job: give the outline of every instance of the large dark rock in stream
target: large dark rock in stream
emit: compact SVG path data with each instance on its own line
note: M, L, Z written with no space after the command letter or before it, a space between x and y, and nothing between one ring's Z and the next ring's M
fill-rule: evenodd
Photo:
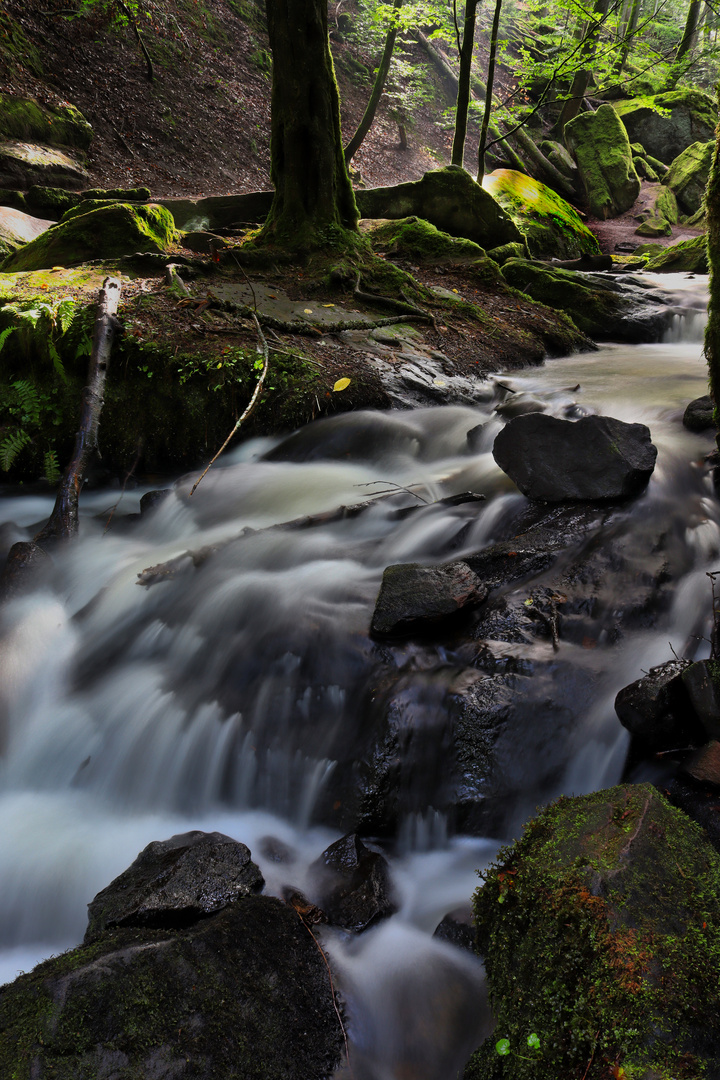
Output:
M654 469L657 453L648 428L641 424L628 424L611 417L589 416L576 421L561 420L546 414L533 414L516 417L498 434L493 447L493 455L497 463L529 498L548 502L612 500L623 499L636 494L646 486Z
M469 1062L465 1080L557 1080L558 1076L711 1077L720 1076L720 988L716 974L720 956L720 858L696 824L671 805L652 786L623 786L575 799L562 798L529 823L518 843L503 852L474 898L479 950L483 956L498 1027ZM499 1039L506 1039L509 1053L501 1057L495 1047Z
M371 635L376 636L388 636L406 633L451 617L471 606L476 606L487 598L488 590L466 563L459 561L441 566L422 566L415 564L401 564L390 566L385 570L371 625Z
M88 907L89 923L84 942L90 943L105 931L118 927L145 926L168 928L189 925L228 906L239 898L262 891L264 880L247 847L224 834L193 831L175 835L167 841L150 843L138 856L131 866L95 897Z
M0 990L0 1076L56 1080L210 1080L326 1080L340 1062L343 1039L324 960L296 910L274 898L248 894L240 879L255 887L260 876L245 847L218 835L193 833L147 847L134 865L93 900L91 942L49 960ZM149 925L118 925L117 912L137 909L139 899L154 914ZM189 922L188 896L196 897L196 921ZM208 886L198 889L204 866Z
M693 709L690 698L682 677L687 665L684 661L672 660L652 669L644 676L620 690L615 698L615 710L622 724L638 742L638 749L646 753L662 752L691 745L701 745L707 738L705 731Z
M710 395L704 395L690 402L687 406L683 415L683 424L688 430L699 433L715 427L714 412L714 404Z
M381 853L370 849L356 834L349 834L330 845L310 867L311 880L320 899L320 905L331 924L358 932L395 912L397 908L393 898L388 863Z

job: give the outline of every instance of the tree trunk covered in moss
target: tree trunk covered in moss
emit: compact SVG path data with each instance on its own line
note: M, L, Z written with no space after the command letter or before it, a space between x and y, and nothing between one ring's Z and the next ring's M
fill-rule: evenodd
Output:
M451 164L463 167L470 94L470 83L473 49L475 37L476 11L479 0L466 0L463 36L460 51L460 60L457 95L455 125Z
M564 137L565 125L579 113L586 92L592 76L592 69L583 67L575 72L569 95L564 104L559 118L553 130L560 138ZM607 15L611 0L596 0L593 10L593 14L599 17L586 24L582 33L582 46L579 52L581 62L590 61L594 58L597 46L597 37L600 29Z
M491 32L490 48L488 63L487 90L478 151L478 165L477 180L478 184L482 184L485 170L485 156L490 117L493 101L493 90L496 61L496 56L499 27L502 5L502 0L496 0L495 8Z
M716 132L716 143L705 198L707 226L707 247L710 278L710 287L709 316L705 334L705 353L708 365L710 392L716 407L720 399L720 124Z
M694 46L703 7L703 0L691 0L689 6L683 35L674 58L675 63L681 60Z
M338 229L357 230L358 213L344 158L340 125L339 97L328 40L327 5L323 0L267 0L268 33L273 59L271 110L271 177L275 190L273 203L261 237L291 248L311 247L340 240Z

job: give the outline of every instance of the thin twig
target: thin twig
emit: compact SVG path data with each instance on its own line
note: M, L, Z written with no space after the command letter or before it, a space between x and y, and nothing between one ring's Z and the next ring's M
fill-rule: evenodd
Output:
M333 1005L342 1032L345 1048L349 1074L352 1078L352 1070L350 1062L349 1048L347 1035L337 1003L335 991L330 966L325 953L308 923L302 917L299 911L293 907L302 924L309 932L324 962L327 969Z
M249 403L224 442L193 486L190 492L191 497L200 483L214 463L223 452L242 424L253 411L260 395L269 366L269 348L256 314L252 312L252 317L255 323L257 332L261 345L264 361L263 368Z
M139 438L138 443L137 450L135 458L123 481L119 497L114 505L110 509L108 518L103 531L103 536L107 533L115 512L119 505L124 495L128 481L132 476L139 461L143 447L144 438Z

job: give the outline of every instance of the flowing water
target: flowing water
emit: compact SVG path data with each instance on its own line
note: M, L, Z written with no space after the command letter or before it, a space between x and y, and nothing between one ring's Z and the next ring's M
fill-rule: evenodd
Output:
M81 539L59 558L52 577L38 591L6 606L0 630L0 982L82 939L86 903L151 841L193 828L222 831L248 844L273 893L287 884L308 889L307 867L337 835L318 811L339 774L338 746L352 742L367 705L366 686L375 647L366 636L383 569L391 563L444 561L486 547L526 501L495 465L490 450L502 422L493 407L505 398L532 395L557 416L595 411L649 426L660 457L647 493L636 501L638 544L649 516L666 520L683 548L686 569L660 627L639 630L617 651L609 641L597 648L598 692L574 708L563 776L541 781L520 816L561 790L581 793L620 779L627 742L611 706L616 691L650 666L668 658L668 643L689 655L702 655L710 599L705 571L714 568L720 542L717 506L703 461L712 440L688 433L680 423L685 403L705 393L706 370L700 353L705 280L664 277L661 284L676 294L678 315L665 343L632 347L612 345L496 379L493 402L384 414L349 414L306 429L285 447L293 460L277 460L272 439L247 442L211 472L190 500L191 479L181 481L157 510L131 529L103 532L104 520L95 516L116 498L107 492L84 497ZM447 1080L489 1027L482 1007L483 968L471 956L430 936L444 914L466 907L481 869L497 851L497 839L450 835L445 817L415 792L389 856L400 912L357 939L326 933L348 1005L352 1052L368 1079ZM34 497L6 497L0 508L6 535L18 534L47 515L49 505ZM208 546L218 549L197 571L186 558L175 576L143 589L136 576L145 569ZM286 530L270 526L373 499L364 513ZM436 503L463 490L488 496L480 508ZM265 856L270 835L286 844L292 856L282 865ZM124 497L118 514L136 511L141 490Z

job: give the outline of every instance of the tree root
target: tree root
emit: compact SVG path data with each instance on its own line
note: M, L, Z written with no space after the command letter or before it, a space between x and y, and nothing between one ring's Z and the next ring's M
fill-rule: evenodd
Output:
M433 317L429 314L410 302L403 292L404 300L400 301L392 298L365 292L360 289L361 277L359 272L353 291L354 298L359 301L388 308L397 312L430 322L434 321Z

